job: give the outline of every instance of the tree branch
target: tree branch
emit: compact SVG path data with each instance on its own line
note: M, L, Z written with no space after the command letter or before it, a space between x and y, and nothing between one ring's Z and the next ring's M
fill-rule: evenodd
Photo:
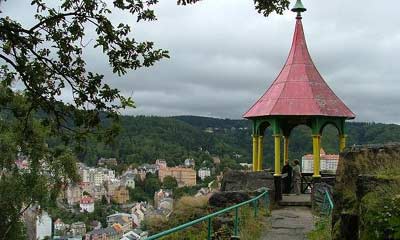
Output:
M76 12L71 12L60 14L47 18L42 21L41 21L29 29L28 31L32 33L38 28L44 24L45 24L51 21L64 18L64 17L77 15L78 11L74 11Z
M5 56L1 54L0 53L0 58L1 58L11 65L12 65L12 66L16 71L17 69L17 65L11 60Z
M7 235L9 231L10 231L12 227L14 222L21 217L24 212L30 207L33 202L33 200L31 200L27 206L20 211L9 223L8 225L7 223L7 229L4 234L2 238L2 240L6 240L7 239Z

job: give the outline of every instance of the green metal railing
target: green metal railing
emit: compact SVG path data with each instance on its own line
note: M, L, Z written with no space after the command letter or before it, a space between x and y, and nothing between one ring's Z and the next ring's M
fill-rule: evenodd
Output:
M326 215L331 215L332 211L334 207L334 205L331 197L329 192L326 190L325 189L324 200L324 201L322 205L322 213Z
M161 238L173 233L178 232L197 224L207 221L208 230L207 233L207 240L211 240L212 234L212 220L213 218L228 212L234 210L235 214L234 219L234 236L239 236L239 208L248 204L253 204L254 212L254 216L256 217L258 213L258 204L260 199L264 198L266 208L269 209L269 194L267 189L262 189L262 193L255 197L249 200L221 210L210 214L192 221L181 225L171 229L161 232L146 238L146 240L152 240Z

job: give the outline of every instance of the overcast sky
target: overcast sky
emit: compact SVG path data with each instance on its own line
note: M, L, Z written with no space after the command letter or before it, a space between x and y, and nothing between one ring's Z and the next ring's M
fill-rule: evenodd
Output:
M169 50L171 58L159 62L156 66L138 71L133 71L122 77L113 76L105 59L96 51L89 51L87 58L90 63L90 68L104 74L106 79L125 94L134 98L137 108L126 112L126 114L167 115L197 115L238 119L262 95L278 74L284 63L290 48L296 15L288 10L283 16L275 15L266 18L256 12L252 0L206 0L193 6L176 6L176 0L161 0L156 8L157 22L134 25L135 36L140 40L150 40L155 42L157 47ZM303 23L309 50L314 62L325 80L335 92L357 116L356 121L369 121L393 123L400 123L399 105L400 101L400 72L398 56L400 55L400 2L395 0L378 1L374 0L351 1L345 0L326 1L316 0L304 0L303 2L308 11L303 14ZM29 0L9 0L3 4L5 15L12 15L29 24L28 15L29 8L21 8L21 2ZM134 23L134 19L121 15L114 15L115 20L126 21Z

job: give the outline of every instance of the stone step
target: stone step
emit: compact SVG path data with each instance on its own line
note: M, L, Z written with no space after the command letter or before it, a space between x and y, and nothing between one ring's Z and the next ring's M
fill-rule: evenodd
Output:
M311 198L310 194L304 194L298 195L290 194L288 195L284 195L282 196L282 200L277 203L281 206L305 206L310 207L311 205Z
M284 201L280 201L278 204L281 206L300 206L311 207L311 202L305 201L301 202L297 201L296 202Z

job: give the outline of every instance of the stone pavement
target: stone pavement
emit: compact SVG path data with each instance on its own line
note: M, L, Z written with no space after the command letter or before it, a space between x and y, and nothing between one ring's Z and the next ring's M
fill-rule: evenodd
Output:
M268 220L270 223L271 228L265 231L261 238L263 240L307 240L306 234L313 229L313 217L311 212L311 208L307 207L297 206L288 206L281 209L273 210L271 216Z

